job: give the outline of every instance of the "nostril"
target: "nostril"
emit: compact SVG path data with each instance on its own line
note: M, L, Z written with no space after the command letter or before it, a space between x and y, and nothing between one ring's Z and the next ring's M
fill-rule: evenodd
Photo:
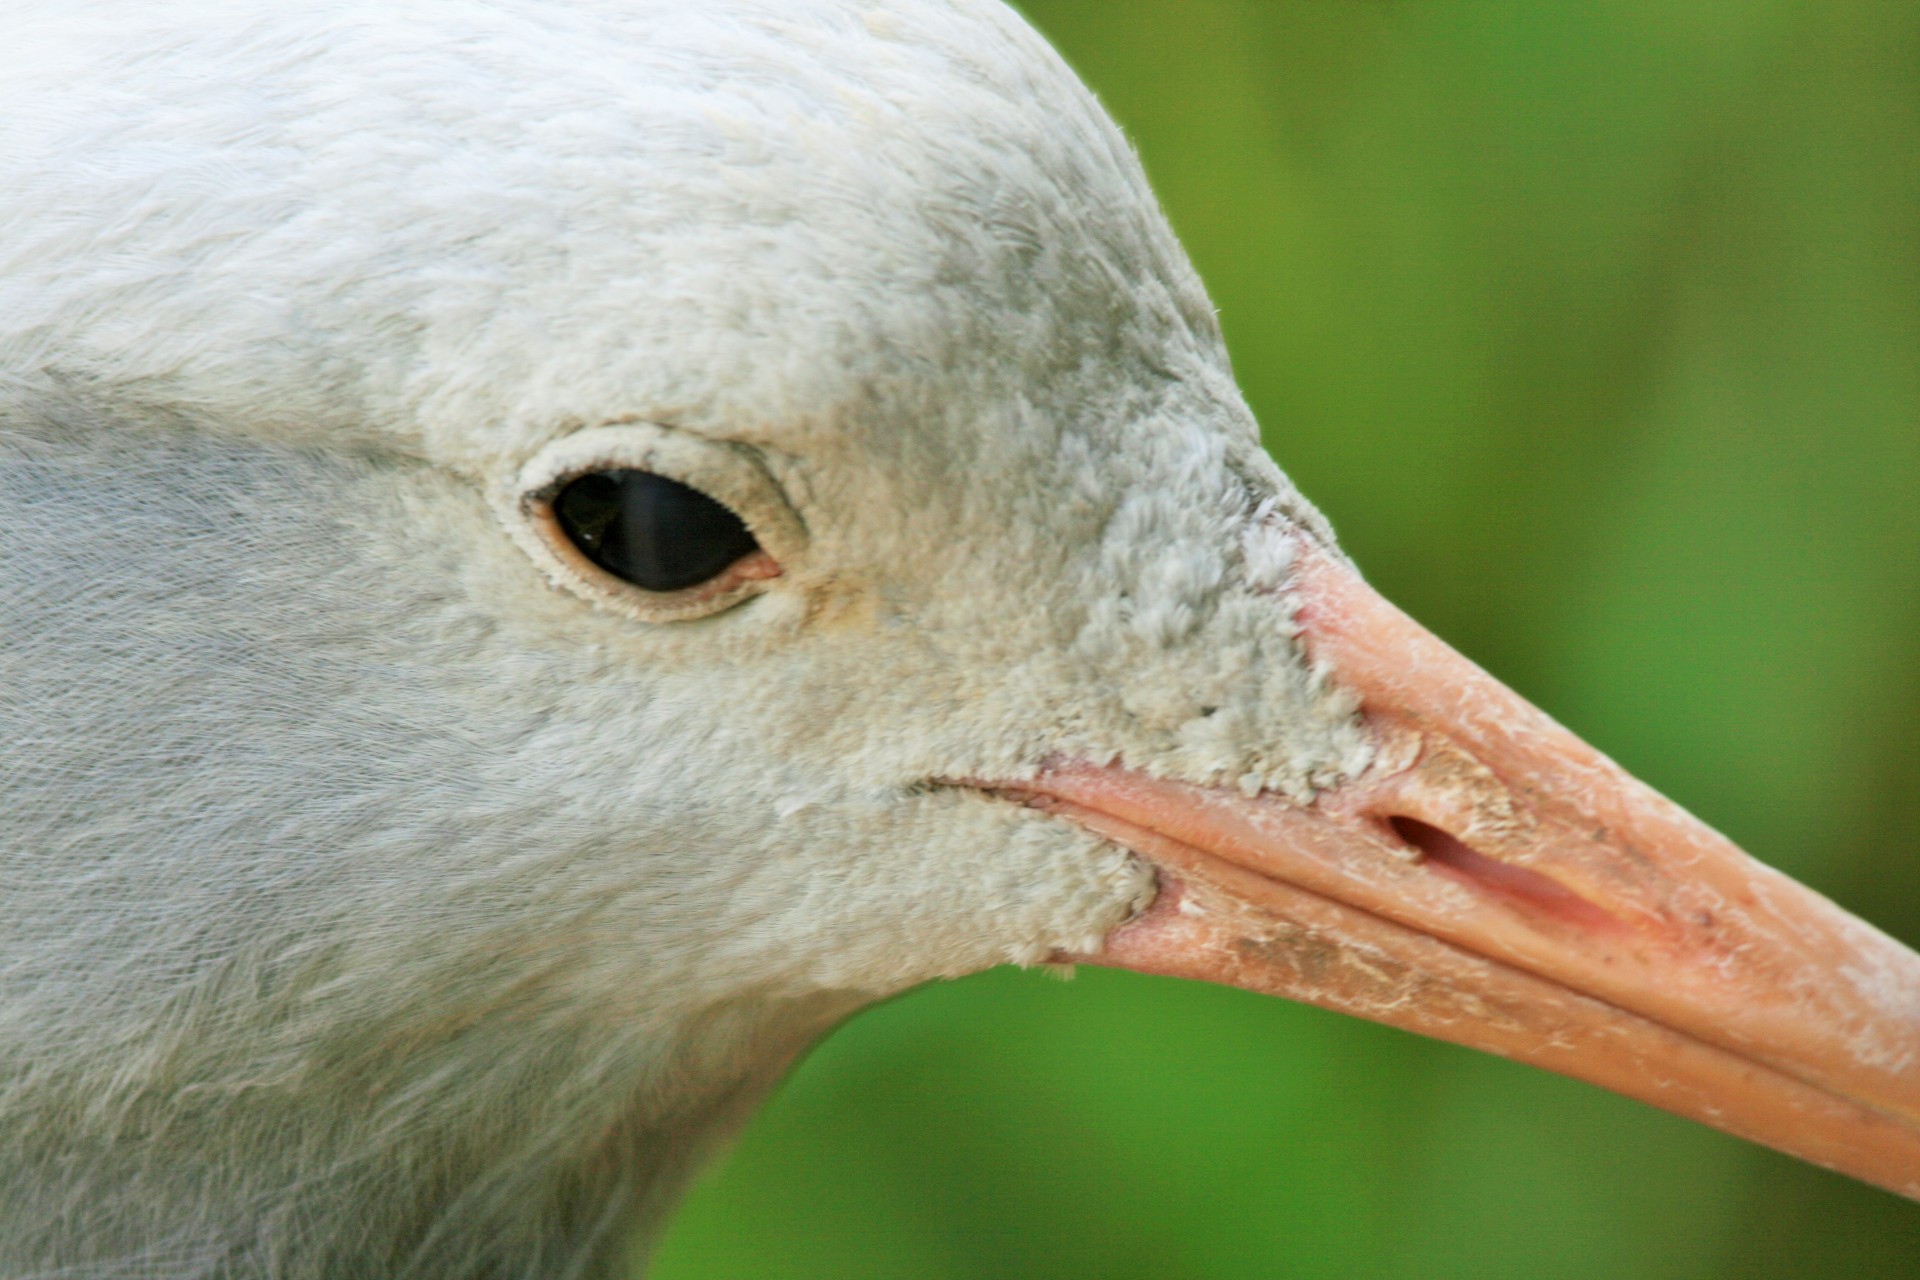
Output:
M1545 915L1588 928L1620 927L1621 920L1554 878L1515 863L1489 857L1443 829L1406 815L1388 815L1383 821L1402 840L1420 853L1422 863L1469 885L1507 900L1509 904L1525 908L1528 915Z
M1417 850L1425 858L1451 865L1475 858L1483 858L1463 842L1446 831L1415 818L1402 815L1388 815L1384 821L1403 841Z

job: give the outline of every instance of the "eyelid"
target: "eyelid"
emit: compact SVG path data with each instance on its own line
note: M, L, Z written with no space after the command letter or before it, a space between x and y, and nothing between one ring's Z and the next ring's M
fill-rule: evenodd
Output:
M585 428L548 444L529 459L493 496L494 506L516 541L555 584L598 605L646 622L682 621L720 612L765 589L767 582L794 568L808 546L805 526L753 449L711 440L653 422L629 422ZM760 547L708 582L677 591L653 592L624 580L594 564L566 535L552 509L553 498L571 481L589 472L624 469L650 472L690 487L728 508L743 521Z

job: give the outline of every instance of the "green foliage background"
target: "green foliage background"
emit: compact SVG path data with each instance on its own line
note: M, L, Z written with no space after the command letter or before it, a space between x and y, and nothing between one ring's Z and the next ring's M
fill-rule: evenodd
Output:
M1387 594L1589 738L1757 853L1914 943L1920 929L1920 326L1920 6L1876 0L1033 0L1025 7L1127 125L1222 312L1241 378L1278 456ZM1071 984L1006 971L919 992L861 1017L816 1052L693 1198L656 1261L663 1280L912 1278L1547 1277L1920 1277L1920 1208L1577 1084L1330 1015L1229 991L1087 971Z

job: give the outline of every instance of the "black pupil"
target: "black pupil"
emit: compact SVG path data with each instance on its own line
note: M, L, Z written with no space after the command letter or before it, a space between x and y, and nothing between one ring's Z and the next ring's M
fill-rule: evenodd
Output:
M554 511L567 537L597 566L647 590L663 592L686 589L708 581L758 547L753 535L733 512L695 489L649 472L621 469L589 473L569 482L554 499Z

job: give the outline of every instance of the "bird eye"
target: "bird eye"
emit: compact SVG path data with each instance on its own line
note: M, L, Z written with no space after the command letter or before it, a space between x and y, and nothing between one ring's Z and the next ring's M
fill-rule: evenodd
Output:
M713 617L763 593L792 566L804 567L808 532L757 448L708 438L669 425L634 419L579 428L544 444L491 492L491 499L508 532L554 584L611 611L651 625Z
M614 469L585 473L566 484L553 498L552 509L564 534L577 549L601 569L651 592L674 592L702 585L759 548L755 537L731 510L695 489L649 471Z

